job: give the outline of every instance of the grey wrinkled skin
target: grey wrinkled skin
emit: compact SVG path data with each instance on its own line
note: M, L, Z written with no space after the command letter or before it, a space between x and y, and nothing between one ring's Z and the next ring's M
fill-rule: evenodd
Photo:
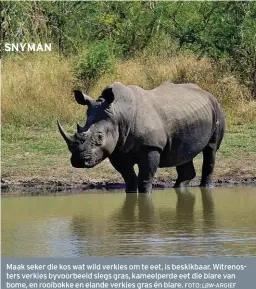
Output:
M86 122L84 128L78 125L77 131L73 137L69 137L58 122L60 132L67 143L69 149L72 154L71 159L72 166L79 168L91 168L108 158L113 166L122 176L126 184L126 192L137 192L146 193L152 191L152 181L158 167L176 167L178 176L174 187L186 186L196 175L193 163L193 158L203 151L203 160L201 186L208 187L212 185L212 175L215 163L215 156L224 135L225 127L225 121L223 113L216 99L209 93L203 90L194 84L175 84L166 82L152 90L145 90L137 86L130 85L126 86L116 81L104 89L100 97L96 101L78 91L74 91L75 99L79 104L88 106ZM133 170L136 163L139 168L138 177Z

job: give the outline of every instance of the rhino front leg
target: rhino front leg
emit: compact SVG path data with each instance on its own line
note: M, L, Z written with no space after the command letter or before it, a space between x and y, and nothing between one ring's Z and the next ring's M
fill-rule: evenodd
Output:
M139 193L150 193L152 190L152 184L153 178L156 172L159 165L160 159L160 152L155 149L154 149L147 147L140 151L138 162L139 171L138 178L138 185Z
M112 156L111 155L110 161L113 166L122 176L125 182L126 188L126 193L137 193L138 186L137 175L136 175L133 167L134 163L131 156L124 154L120 154Z
M188 185L189 181L195 177L196 175L195 169L194 168L193 161L191 161L189 162L176 167L177 172L178 176L174 186L174 188L184 187L184 186Z

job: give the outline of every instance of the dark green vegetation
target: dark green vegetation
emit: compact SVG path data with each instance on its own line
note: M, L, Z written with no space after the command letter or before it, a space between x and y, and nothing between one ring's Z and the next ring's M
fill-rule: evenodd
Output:
M73 2L54 2L33 2L1 2L1 43L48 42L53 44L53 52L48 54L40 53L8 53L3 51L2 84L2 173L4 178L12 179L51 178L67 178L71 181L80 180L118 180L118 176L105 163L95 169L84 171L71 168L66 147L57 131L56 118L61 119L69 132L73 132L77 121L84 123L84 108L80 108L73 100L72 89L79 87L96 98L104 87L114 81L119 81L125 84L136 84L148 90L167 80L177 83L192 82L209 91L218 99L224 109L228 124L228 132L224 141L219 158L216 164L216 178L238 178L255 177L255 172L256 90L256 2ZM158 180L166 179L169 175L165 169L158 174ZM198 159L197 170L202 165Z
M191 50L200 58L207 55L212 61L219 61L223 69L229 67L250 90L254 98L256 94L256 5L255 1L241 2L230 1L226 2L153 2L149 1L141 2L67 2L63 1L53 2L34 2L1 2L2 43L9 42L52 42L58 51L65 55L74 55L85 49L89 51L85 57L78 60L78 76L88 81L99 77L103 73L112 68L116 59L126 59L131 58L143 51L156 55L163 54L167 55L174 54L178 51Z

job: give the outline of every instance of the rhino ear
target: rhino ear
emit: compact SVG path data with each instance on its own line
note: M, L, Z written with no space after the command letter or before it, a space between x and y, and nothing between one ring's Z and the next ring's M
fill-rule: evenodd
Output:
M92 104L93 100L93 99L88 96L84 94L80 91L78 90L74 90L74 95L76 100L78 104L83 105L88 105L88 106Z
M114 101L115 97L113 91L114 90L110 87L106 87L108 88L105 88L101 96L101 98L105 99L108 104L110 104Z

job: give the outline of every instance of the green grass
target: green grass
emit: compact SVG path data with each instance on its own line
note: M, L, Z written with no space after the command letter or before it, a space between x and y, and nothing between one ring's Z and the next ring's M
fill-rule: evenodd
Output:
M256 138L256 124L249 124L247 125L234 125L231 130L227 130L227 136L224 138L220 151L225 157L240 157L238 153L245 153L247 152L256 153L256 146L255 142Z
M8 127L3 127L2 132L2 175L29 174L34 175L38 174L43 170L48 170L50 166L57 165L59 159L63 158L64 163L68 164L67 154L67 150L60 135L56 128L45 128L37 129L22 127L18 128L10 126Z
M11 181L33 179L44 179L48 180L53 179L65 179L68 181L79 181L83 180L96 181L108 180L113 181L121 181L122 179L107 161L92 169L76 169L72 168L69 160L70 155L66 146L58 131L57 126L48 128L31 128L23 127L17 128L13 126L4 126L2 129L2 177ZM256 175L256 148L255 144L256 134L256 124L249 124L245 125L234 125L228 129L220 149L217 155L215 174L216 179L231 175L235 172L235 177L251 177ZM164 180L176 177L175 169L168 168L159 170L155 179ZM202 155L200 154L194 161L198 176L200 176L201 172ZM71 133L75 129L72 125L66 128Z

